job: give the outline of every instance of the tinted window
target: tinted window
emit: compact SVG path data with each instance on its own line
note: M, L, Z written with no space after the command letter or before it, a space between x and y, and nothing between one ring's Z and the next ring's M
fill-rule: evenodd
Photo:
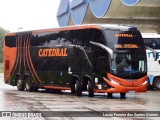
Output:
M86 29L88 30L83 30L77 31L77 35L76 35L79 42L79 45L86 47L89 45L89 41L91 41L104 44L103 35L101 31L97 29Z
M83 46L87 51L87 49L89 50L90 48L89 41L92 41L96 42L105 44L104 43L103 35L101 31L97 29L82 29L80 30L72 30L64 31L49 33L40 33L33 36L32 35L31 42L31 46L45 46L62 45L78 45Z
M143 38L144 40L145 45L153 49L160 49L160 38Z
M47 46L51 45L49 46L54 45L59 45L60 43L60 37L56 34L58 33L39 33L41 34L37 34L33 36L32 36L31 40L31 44L30 42L31 46Z
M90 41L96 42L99 43L104 44L104 37L101 30L95 29L82 29L80 30L74 30L66 32L66 35L68 43L71 44L82 46L85 50L89 52L90 50L91 52L91 46Z
M74 39L72 34L74 34L74 31L60 31L62 32L47 33L35 34L37 35L32 36L31 42L31 46L47 46L62 45L67 45L72 44Z
M10 47L16 47L16 37L14 36L6 36L5 39L5 46Z

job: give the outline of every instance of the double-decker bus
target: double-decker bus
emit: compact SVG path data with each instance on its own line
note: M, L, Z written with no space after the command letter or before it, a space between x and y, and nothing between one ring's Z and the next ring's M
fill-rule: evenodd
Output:
M146 46L151 48L157 52L157 58L158 58L155 62L154 59L153 52L149 50L145 51L147 52L147 56L148 70L148 76L149 80L148 84L149 89L153 89L160 90L160 35L156 33L143 33L142 36L144 40L144 42Z
M4 44L4 82L13 86L17 86L18 90L35 91L39 88L49 89L64 90L71 90L71 93L81 96L83 91L88 91L89 97L93 97L95 92L102 93L108 93L108 96L111 97L113 93L120 93L121 98L124 98L127 92L145 92L147 89L147 63L146 52L143 40L141 35L137 28L119 25L82 25L80 26L76 26L52 29L36 30L24 32L10 33L6 34Z

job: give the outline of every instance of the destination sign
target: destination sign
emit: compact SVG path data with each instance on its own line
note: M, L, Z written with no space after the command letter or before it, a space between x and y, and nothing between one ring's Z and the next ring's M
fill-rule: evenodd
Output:
M118 48L120 49L127 48L125 49L129 48L133 48L135 49L139 48L137 44L119 44L114 46L116 47L114 48Z
M120 33L115 35L118 39L118 37L122 37L133 38L133 34L123 34Z

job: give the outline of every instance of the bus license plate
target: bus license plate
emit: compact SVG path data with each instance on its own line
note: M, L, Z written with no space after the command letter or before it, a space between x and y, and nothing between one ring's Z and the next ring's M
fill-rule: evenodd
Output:
M136 91L133 90L129 91L129 93L136 93L134 92Z

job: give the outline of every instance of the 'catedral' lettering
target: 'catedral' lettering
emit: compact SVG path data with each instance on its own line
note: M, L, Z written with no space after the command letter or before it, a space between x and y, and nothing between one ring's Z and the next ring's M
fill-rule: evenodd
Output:
M125 37L132 38L134 36L131 34L117 34L114 36L119 37Z
M38 56L41 57L60 57L65 56L63 57L68 56L67 49L68 48L55 48L53 49L39 49Z

